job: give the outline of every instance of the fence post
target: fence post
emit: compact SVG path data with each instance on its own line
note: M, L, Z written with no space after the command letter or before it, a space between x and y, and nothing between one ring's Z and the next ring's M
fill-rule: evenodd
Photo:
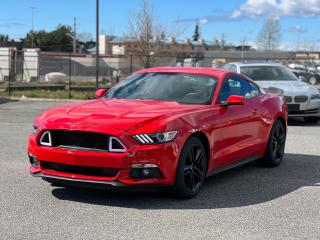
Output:
M69 55L69 66L68 81L68 97L70 100L72 96L71 95L71 79L72 71L71 67L72 68L71 53Z
M11 95L11 91L10 87L12 86L10 86L11 80L11 74L12 76L11 71L11 51L10 53L11 48L8 53L9 57L8 55L8 83L7 87L8 93L9 98Z
M132 74L133 70L133 56L134 55L130 54L130 74Z

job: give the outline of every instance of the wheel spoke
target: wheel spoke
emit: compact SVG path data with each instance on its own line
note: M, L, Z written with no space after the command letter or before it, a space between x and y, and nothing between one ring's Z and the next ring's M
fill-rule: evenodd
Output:
M184 169L184 173L186 174L190 174L188 173L192 172L191 166L186 166Z
M285 138L284 134L281 134L278 139L278 143L280 144L284 143Z
M189 151L188 156L191 164L194 160L194 150L192 146Z
M280 134L280 127L277 127L275 131L275 136L278 140L278 138Z
M194 172L195 176L199 179L200 182L202 180L203 176L203 174L201 170L197 167L194 168Z
M198 165L201 164L201 160L202 161L204 156L204 152L200 149L198 149L196 153L194 164L194 165Z

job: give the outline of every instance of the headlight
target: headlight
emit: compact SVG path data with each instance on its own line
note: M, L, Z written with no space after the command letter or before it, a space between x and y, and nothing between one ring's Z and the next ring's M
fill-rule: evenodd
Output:
M146 134L140 134L132 136L140 143L143 144L156 144L169 142L171 141L177 136L178 132L179 131L171 131L162 133Z
M35 125L33 125L32 128L32 132L33 134L37 134L39 131L39 127Z
M271 93L279 95L283 95L284 94L284 90L280 89L281 88L271 87L267 87L269 88L264 88L264 89L267 93Z
M311 100L316 99L320 99L320 94L314 94L311 96Z

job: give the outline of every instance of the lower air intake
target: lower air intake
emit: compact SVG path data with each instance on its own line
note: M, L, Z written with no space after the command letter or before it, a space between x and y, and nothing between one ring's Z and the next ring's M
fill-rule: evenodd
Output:
M112 168L102 168L94 167L78 166L55 163L43 161L42 160L41 165L42 169L46 169L59 172L75 174L83 175L88 176L110 177L114 177L118 174L119 170L120 169Z

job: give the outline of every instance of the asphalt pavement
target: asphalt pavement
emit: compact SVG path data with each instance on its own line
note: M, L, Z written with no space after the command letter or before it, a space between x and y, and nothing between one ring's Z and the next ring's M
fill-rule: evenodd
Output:
M33 120L42 110L61 103L32 101L12 101L0 100L0 239L196 239L320 239L320 125L307 125L298 119L290 121L285 158L281 167L269 169L250 164L216 175L208 179L200 194L192 200L176 200L156 192L127 193L79 189L69 189L54 187L38 178L31 177L28 171L28 162L26 152L27 141Z

